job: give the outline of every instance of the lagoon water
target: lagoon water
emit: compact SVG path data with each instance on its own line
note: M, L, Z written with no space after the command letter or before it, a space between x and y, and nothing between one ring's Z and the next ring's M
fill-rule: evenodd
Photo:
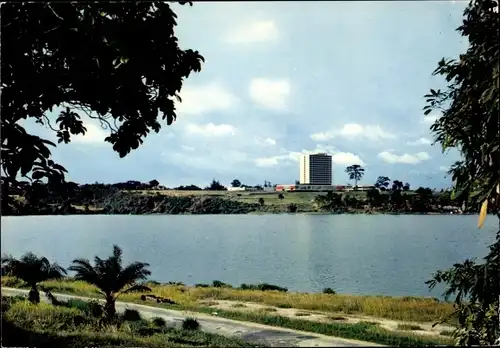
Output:
M294 291L319 291L330 286L340 293L365 294L429 296L440 297L441 288L430 292L424 283L435 270L446 268L469 257L484 257L487 252L487 246L493 242L498 223L495 216L488 216L483 230L476 229L477 216L401 215L196 215L188 216L148 215L136 216L98 215L1 217L1 252L18 257L28 251L43 255L65 267L75 258L107 257L111 252L112 244L117 244L123 249L125 262L141 261L150 263L151 279L159 281L181 281L189 285L219 280L232 284L267 282L287 287Z

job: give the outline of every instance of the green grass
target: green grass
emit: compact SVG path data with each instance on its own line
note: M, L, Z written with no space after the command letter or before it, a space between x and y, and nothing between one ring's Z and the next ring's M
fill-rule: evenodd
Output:
M183 330L168 328L164 325L164 321L160 323L157 318L152 321L140 320L122 322L121 325L113 325L99 326L97 319L79 309L84 306L80 303L76 308L63 306L55 306L43 303L34 305L23 299L2 298L2 346L72 347L132 347L175 347L212 346L216 347L257 346L245 342L240 339L205 333L197 330ZM77 303L67 303L71 306Z
M405 323L403 324L398 324L397 327L398 330L413 331L422 330L421 326L413 324L409 324Z
M354 314L411 322L435 322L444 316L453 313L453 304L440 302L433 298L374 296L359 296L339 294L334 295L319 293L299 293L274 291L244 290L233 288L224 288L202 287L197 288L169 285L161 285L149 284L152 294L171 299L183 306L195 307L200 305L205 306L201 301L213 302L219 300L228 300L240 302L252 302L280 308L293 308L306 311L320 311L334 315L344 315ZM99 296L97 288L84 282L74 281L70 279L44 282L41 284L53 292L72 294L92 297ZM1 277L2 286L26 288L26 284L12 277ZM122 294L120 301L135 301L139 300L141 293Z
M228 311L220 310L217 316L232 319L259 323L266 325L281 327L321 334L349 339L359 340L392 346L411 346L444 345L453 345L454 341L446 337L430 337L413 334L395 333L379 327L377 323L361 322L356 324L334 323L323 323L300 319L294 319L277 315L255 312ZM198 308L197 311L201 312L210 313L211 309Z
M449 331L445 330L443 332L442 330L439 334L443 336L447 336L452 337L454 336L454 332L453 331Z
M295 316L299 317L306 316L310 316L311 314L312 313L302 312L298 312L294 314L296 315Z
M377 343L385 345L404 346L420 346L442 344L449 345L453 344L453 340L447 337L439 337L433 338L411 334L396 333L382 329L376 323L364 322L355 324L339 323L323 323L307 320L283 317L278 315L263 311L254 312L217 310L217 316L235 320L248 321L262 324L333 336ZM69 333L74 331L67 329L72 327L72 321L68 319L78 314L79 310L75 308L64 308L56 316L51 312L43 312L43 315L38 315L38 318L42 318L42 322L48 318L58 318L56 322L65 324L65 327L57 326L57 332L64 332ZM151 305L155 307L166 308L178 310L188 310L208 314L212 314L214 308L206 307L193 307L177 305L168 305L152 303ZM37 320L35 317L31 316L24 320L24 326ZM42 305L38 308L53 308L48 305ZM150 328L151 336L157 333ZM129 329L128 333L132 334L133 330ZM136 303L143 303L139 300L135 300ZM128 323L124 328L131 327ZM17 318L17 322L22 321ZM151 326L155 326L152 322Z

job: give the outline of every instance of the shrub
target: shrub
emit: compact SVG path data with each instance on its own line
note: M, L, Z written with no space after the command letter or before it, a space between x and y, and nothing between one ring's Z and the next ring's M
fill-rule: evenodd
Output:
M182 328L185 330L198 330L200 327L200 325L198 321L194 318L187 317L189 318L184 319L182 323Z
M231 285L218 280L214 280L212 286L218 288L232 288L232 286Z
M133 309L125 309L124 313L123 314L123 320L126 321L141 321L142 319L138 311Z
M194 285L196 286L194 287L201 288L205 288L209 287L209 284L205 284L199 283Z
M241 283L240 289L245 290L250 290L271 291L275 291L286 292L289 290L286 288L275 285L266 283L259 284L257 285L251 284L247 284L243 283L242 285Z
M323 293L326 294L332 294L332 295L336 294L335 290L334 290L331 288L325 288L324 290L323 288Z
M397 325L397 329L400 330L411 331L422 330L422 329L419 325L411 324L406 324L402 323L404 324L399 324Z
M83 324L85 320L80 310L73 308L69 308L60 306L56 307L48 304L42 303L35 305L27 301L13 303L5 314L5 318L10 321L15 323L21 327L32 329L33 325L36 325L37 329L55 331L66 330L79 325Z
M155 326L160 327L165 327L166 325L166 320L160 317L154 317L152 320L152 322Z

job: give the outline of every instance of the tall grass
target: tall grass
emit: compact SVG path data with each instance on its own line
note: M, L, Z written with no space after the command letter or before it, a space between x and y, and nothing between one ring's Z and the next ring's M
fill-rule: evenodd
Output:
M453 312L453 304L440 302L430 298L407 297L371 296L358 296L337 294L281 292L275 291L244 290L224 287L189 287L170 285L163 285L147 284L152 290L151 294L171 299L183 306L197 307L200 300L230 300L244 302L254 302L281 308L294 308L306 310L312 310L336 313L364 315L397 320L424 322L434 321ZM41 284L55 292L69 293L84 296L98 296L98 289L86 283L69 279L60 281L49 281ZM122 294L120 301L139 301L141 293ZM9 277L1 277L2 286L10 286L14 282L19 288L23 285Z
M243 346L252 347L256 345L245 342L237 338L231 338L197 331L168 328L157 317L154 321L138 320L123 323L119 326L108 325L102 327L94 320L79 309L84 307L81 303L69 302L65 305L55 306L44 303L34 305L23 299L2 298L2 305L5 301L7 306L2 306L2 343L6 346L70 347L80 348L97 346L102 347L157 347L161 348L172 347L198 346L233 347Z

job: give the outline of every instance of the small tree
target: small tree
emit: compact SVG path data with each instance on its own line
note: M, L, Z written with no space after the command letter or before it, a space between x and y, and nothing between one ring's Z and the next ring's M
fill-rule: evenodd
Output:
M357 190L357 184L359 180L363 177L364 173L364 168L357 164L349 166L346 168L346 172L349 176L349 179L355 181L355 190Z
M407 183L405 183L403 187L403 191L409 191L410 189L410 185L407 181Z
M279 199L282 200L285 198L283 194L281 192L278 196Z
M213 179L209 186L206 187L205 190L209 190L216 191L226 190L226 189L222 184L221 186L220 182Z
M84 281L96 286L104 297L106 301L105 310L108 321L110 321L115 317L116 311L115 304L116 300L121 294L133 291L150 291L150 288L135 283L139 280L145 280L151 273L147 268L150 264L141 262L134 262L125 267L122 266L122 250L114 244L113 249L113 254L104 261L96 255L92 266L88 259L74 259L68 270L76 272L75 279Z
M66 270L56 263L50 263L46 257L38 257L29 251L18 260L9 255L1 258L2 275L9 275L14 276L26 282L30 286L29 301L37 305L40 301L40 296L38 288L38 283L52 279L60 279L66 274Z
M159 186L159 182L158 181L154 179L155 180L151 180L149 183L150 188L155 188Z
M263 198L261 196L258 201L261 206L263 207L265 204L265 202Z
M376 183L374 185L375 187L384 191L385 190L389 187L390 179L389 177L385 176L379 176L377 179Z
M234 179L231 183L231 186L234 187L241 187L241 183L238 179Z

